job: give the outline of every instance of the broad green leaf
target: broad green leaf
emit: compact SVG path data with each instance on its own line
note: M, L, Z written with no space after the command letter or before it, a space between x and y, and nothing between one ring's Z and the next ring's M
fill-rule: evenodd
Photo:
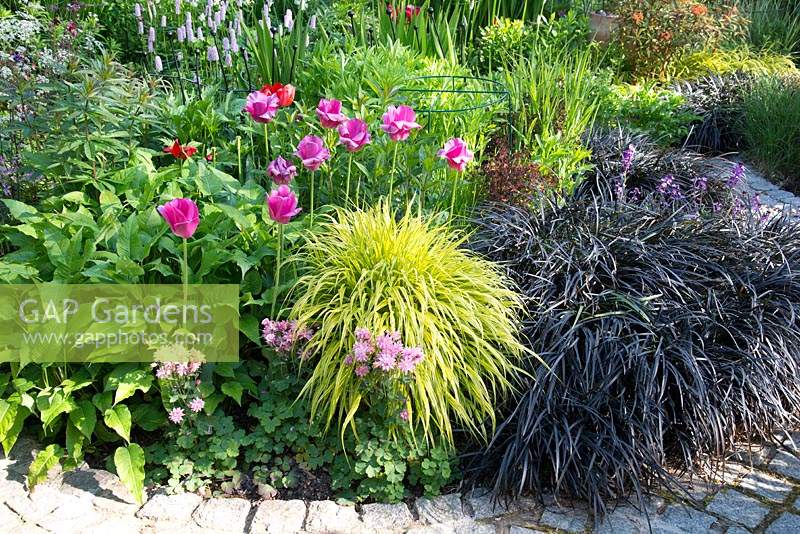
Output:
M91 440L96 424L97 419L95 406L87 400L83 400L77 403L77 409L70 412L69 419L72 424L88 439Z
M45 480L50 469L59 463L60 459L64 452L62 448L53 443L37 454L30 466L27 479L27 483L29 490L33 490L36 485Z
M167 422L165 413L161 406L153 403L142 403L135 406L132 411L132 420L135 425L147 431L154 431L164 426Z
M77 427L70 420L67 424L66 435L66 439L67 453L71 464L77 464L83 456L83 445L85 441L85 437Z
M143 493L145 473L144 474L145 457L143 449L137 444L133 443L126 447L120 447L116 449L114 456L114 464L118 475L123 483L133 495L139 505L143 503Z
M128 442L130 442L131 418L130 412L127 406L123 405L117 405L105 411L104 416L104 421L107 426L115 431Z
M243 389L242 385L235 381L229 381L222 384L221 389L224 394L232 398L241 406L241 400Z
M134 395L137 390L146 392L150 390L153 380L153 374L142 369L138 369L127 373L121 377L117 386L114 402L115 405L128 398Z
M29 216L38 214L38 211L33 207L18 201L10 199L3 199L2 201L8 209L12 218L19 220L23 220Z
M11 426L0 440L0 444L2 445L5 455L8 456L13 448L22 430L24 422L31 412L27 409L23 408L18 408L15 417Z
M52 392L41 392L36 399L36 406L40 413L41 420L44 427L49 427L52 422L59 416L64 413L68 413L74 409L75 405L74 401L68 396L64 394L63 390L58 389Z
M250 340L257 344L261 344L261 338L258 318L251 314L240 316L239 328L242 333Z
M10 401L0 399L0 441L5 440L14 423L19 407L19 402L8 402Z

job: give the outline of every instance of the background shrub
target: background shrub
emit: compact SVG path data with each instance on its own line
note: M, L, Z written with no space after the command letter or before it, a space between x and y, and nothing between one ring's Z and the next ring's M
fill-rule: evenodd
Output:
M484 420L493 421L495 403L510 387L509 378L523 350L517 339L519 300L495 266L459 248L465 238L456 231L410 215L396 215L384 202L366 211L342 212L322 227L321 231L309 236L299 259L305 269L293 292L297 299L290 315L301 325L320 325L307 347L318 360L303 391L309 396L312 416L321 416L328 424L335 419L345 429L357 412L373 403L345 360L354 344L356 328L366 328L373 332L397 331L406 346L420 347L426 356L415 372L415 380L400 393L409 399L412 426L430 443L452 444L454 424L482 436Z
M676 483L666 466L692 471L710 453L713 463L729 450L736 437L769 439L776 430L794 428L800 412L800 337L797 318L800 311L800 224L778 218L759 228L752 221L693 215L685 206L663 208L659 202L627 204L585 194L565 204L545 203L535 212L502 206L489 208L474 219L479 229L472 242L473 248L505 266L522 291L529 314L523 328L531 347L547 365L532 361L526 367L534 377L513 400L498 408L503 420L490 445L472 459L471 472L475 480L487 481L498 495L551 492L589 500L596 513L603 513L607 501L633 492L640 500L643 488L660 484L676 491Z

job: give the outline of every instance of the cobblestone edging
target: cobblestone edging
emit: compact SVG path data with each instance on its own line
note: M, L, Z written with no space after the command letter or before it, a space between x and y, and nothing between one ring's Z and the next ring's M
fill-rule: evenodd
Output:
M420 498L410 507L405 504L369 504L357 507L339 505L332 501L263 501L256 504L242 498L214 498L205 500L194 494L167 495L161 492L151 493L143 506L136 505L117 477L110 472L83 467L68 473L55 472L31 494L24 486L25 474L36 450L34 442L20 440L9 459L0 456L0 533L113 533L183 533L198 534L229 533L278 534L300 533L375 534L381 533L438 534L452 533L477 534L584 533L617 534L644 532L669 533L794 534L800 532L800 458L795 444L800 442L800 433L776 439L776 445L738 452L726 470L713 480L693 481L689 487L695 505L655 496L650 498L646 515L627 504L618 505L597 528L583 504L560 507L552 502L543 505L533 500L493 505L487 494L448 494L434 498Z

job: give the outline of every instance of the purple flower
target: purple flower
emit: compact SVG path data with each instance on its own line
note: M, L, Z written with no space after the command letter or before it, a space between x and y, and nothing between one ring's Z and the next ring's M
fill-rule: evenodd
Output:
M696 190L700 192L706 192L708 189L708 178L704 176L700 176L694 181L693 185Z
M673 175L666 175L658 182L657 191L661 194L668 197L672 200L680 200L684 197L679 184L675 183Z
M369 330L365 328L357 328L355 333L357 340L371 343L372 339L372 336Z
M342 102L336 99L321 99L318 105L316 112L321 124L325 128L336 128L348 118L343 114L341 112Z
M373 347L371 343L367 341L357 341L353 347L353 354L356 361L363 362L367 361L374 351Z
M627 148L623 152L622 156L623 174L627 174L631 168L632 164L635 154L635 147L630 143Z
M270 163L267 169L275 184L279 185L288 184L297 174L297 167L281 156L279 156Z
M168 412L168 417L171 422L175 424L181 424L185 416L185 413L183 409L178 407L176 407Z
M409 419L409 413L407 409L404 409L400 411L399 416L403 421L408 421Z
M295 155L300 158L305 168L311 171L315 171L319 169L323 163L330 158L330 151L326 148L323 140L317 136L312 135L308 135L302 139L298 145Z
M731 172L730 176L727 182L728 187L733 188L737 187L741 183L744 178L745 174L745 166L741 163L737 163L733 168Z
M365 365L360 365L362 366L358 366L355 370L355 374L360 378L362 378L365 376L369 373L369 367Z
M207 50L207 59L212 62L218 62L220 58L218 50L216 46L210 46Z
M404 348L401 353L401 357L397 365L397 368L404 373L410 373L414 371L417 365L421 362L424 357L424 354L421 348L416 347L412 348Z

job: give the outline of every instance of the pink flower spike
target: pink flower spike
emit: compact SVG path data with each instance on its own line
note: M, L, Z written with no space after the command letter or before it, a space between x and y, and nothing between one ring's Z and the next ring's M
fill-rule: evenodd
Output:
M356 152L362 149L363 147L371 142L371 138L367 123L360 119L351 119L342 123L338 126L338 130L340 137L339 143L344 145L347 151L352 152Z
M268 165L268 173L272 178L275 184L280 185L288 184L297 174L297 167L281 156L279 156Z
M252 118L255 122L262 123L268 123L273 120L279 107L279 97L273 94L268 95L258 91L254 91L248 95L244 109Z
M474 154L468 148L465 142L460 138L454 138L446 142L443 149L436 153L439 157L446 160L448 165L459 172L463 172L470 161L474 160Z
M393 141L402 141L407 139L413 129L422 128L416 121L416 115L412 108L404 105L399 106L389 106L388 110L383 116L383 123L381 126L382 130L388 134Z
M203 410L205 404L203 399L199 398L195 398L189 403L189 407L192 412L197 413Z
M199 211L197 206L192 200L184 198L176 198L157 208L159 213L169 225L173 233L178 236L185 239L191 238L195 232L199 224Z
M298 145L295 155L300 158L305 168L311 171L315 171L319 169L323 163L330 158L330 151L326 148L323 139L313 135L308 135L302 139Z
M342 102L336 99L321 99L317 108L317 115L322 126L326 128L335 128L347 120L347 117L341 113Z
M181 424L185 416L185 413L183 409L178 407L171 409L168 414L168 418L172 423L177 424Z
M278 190L274 191L268 195L267 200L270 218L281 224L288 224L292 218L301 212L301 208L297 207L298 200L296 196L287 185L281 185Z

